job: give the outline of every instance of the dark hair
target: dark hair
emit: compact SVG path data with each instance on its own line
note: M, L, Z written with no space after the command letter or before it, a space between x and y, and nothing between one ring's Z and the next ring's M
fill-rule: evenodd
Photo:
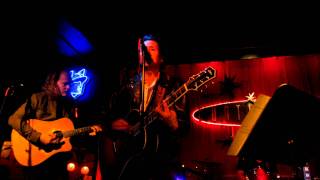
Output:
M161 59L160 64L163 64L164 60L162 48L160 47L162 47L160 38L158 38L160 37L153 34L145 34L142 39L143 41L152 40L157 42L159 47L159 52L161 57L159 58Z
M42 86L42 90L43 90L47 93L55 96L59 95L57 93L57 81L59 80L60 76L63 72L68 73L68 71L67 69L63 69L59 68L59 69L49 72L49 74L47 76L45 81Z
M159 45L160 41L159 37L154 35L155 34L145 34L143 37L143 41L152 40L156 41L156 43L157 41Z

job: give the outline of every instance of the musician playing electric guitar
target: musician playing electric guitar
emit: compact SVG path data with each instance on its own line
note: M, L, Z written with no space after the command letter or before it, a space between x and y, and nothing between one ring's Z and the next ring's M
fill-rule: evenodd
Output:
M73 104L71 99L68 95L71 81L68 71L65 69L59 69L49 73L42 87L42 92L35 93L10 116L9 121L9 125L13 127L12 136L13 152L18 162L23 165L25 172L23 176L32 179L68 179L68 173L66 167L67 161L71 158L69 136L73 134L73 124L71 120L73 116ZM97 132L101 130L100 126L97 125L89 127L83 131L90 132L92 136Z
M115 163L110 163L111 151L107 149L101 151L106 158L102 160L102 172L105 179L137 179L141 180L148 179L167 179L172 178L171 173L177 161L177 153L179 149L178 136L181 129L188 124L188 112L185 112L186 108L186 99L184 96L170 108L164 98L174 89L181 85L177 80L165 74L163 60L160 50L158 38L153 35L146 35L138 42L140 59L139 68L135 74L122 84L120 90L113 94L111 99L110 116L111 121L110 124L111 129L116 131L113 146ZM140 118L150 113L154 113L156 120L145 129L140 128L145 125ZM132 139L131 136L140 136L139 141ZM145 66L143 72L143 61ZM141 83L144 78L144 84Z

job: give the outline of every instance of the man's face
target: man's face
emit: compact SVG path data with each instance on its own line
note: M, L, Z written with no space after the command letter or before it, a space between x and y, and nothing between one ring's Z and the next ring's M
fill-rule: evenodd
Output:
M60 75L58 82L57 80L57 84L59 91L60 95L63 96L67 96L67 94L70 89L70 85L71 81L69 76L67 72L62 72Z
M159 64L160 58L159 46L157 42L153 40L146 40L145 42L144 40L144 45L146 46L148 53L149 53L154 64Z

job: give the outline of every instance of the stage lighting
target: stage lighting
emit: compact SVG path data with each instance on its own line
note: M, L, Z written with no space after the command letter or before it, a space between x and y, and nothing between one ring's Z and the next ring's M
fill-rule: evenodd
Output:
M82 166L80 171L82 175L88 175L90 170L88 166L84 165L86 166Z
M75 163L71 162L70 161L67 165L67 170L70 172L74 172L76 168L76 167Z

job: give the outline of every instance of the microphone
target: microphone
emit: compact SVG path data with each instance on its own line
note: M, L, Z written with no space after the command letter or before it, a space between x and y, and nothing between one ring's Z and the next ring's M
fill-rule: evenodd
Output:
M140 38L139 37L138 43L139 59L140 66L141 65L143 61L143 57L144 59L147 63L149 65L153 64L153 62L151 56L148 51L146 46L144 44L143 40Z
M5 91L4 97L8 97L11 93L12 91L11 90L12 88L11 87L7 87Z
M24 87L24 83L20 81L16 81L11 83L9 84L11 85L7 86L7 87L4 92L5 92L4 95L6 97L14 95L16 89L22 87Z
M26 86L25 85L23 81L21 80L16 80L12 81L10 84L9 82L9 87L14 88L18 88Z

